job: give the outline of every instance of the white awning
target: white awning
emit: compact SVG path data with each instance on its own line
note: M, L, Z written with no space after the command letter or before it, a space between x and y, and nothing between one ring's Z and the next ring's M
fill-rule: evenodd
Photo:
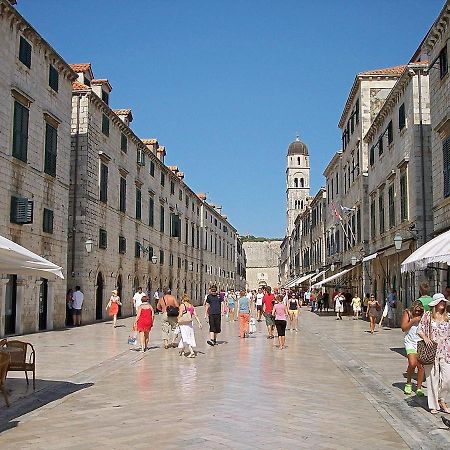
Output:
M413 271L422 270L426 268L429 263L445 263L450 265L450 230L439 235L430 241L420 247L407 258L406 258L401 265L401 272L403 273Z
M372 254L367 256L362 259L362 262L366 262L376 258L378 256L378 252L376 252Z
M310 281L314 281L318 278L326 273L329 269L326 269L317 274L312 277Z
M49 275L53 275L64 279L62 272L62 268L49 261L14 242L0 235L0 273L9 274L29 275L38 277L49 278Z
M342 276L355 268L357 266L352 266L351 268L344 270L340 272L325 279L318 282L311 286L312 289L316 289L329 282Z
M311 278L314 274L314 273L300 277L296 280L295 281L294 286L295 286L299 285Z

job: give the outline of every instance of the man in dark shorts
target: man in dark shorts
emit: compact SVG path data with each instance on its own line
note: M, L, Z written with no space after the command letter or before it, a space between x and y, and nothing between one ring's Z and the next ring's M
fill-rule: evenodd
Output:
M206 309L205 314L208 315L209 319L210 339L206 342L210 345L213 346L217 344L217 336L221 331L221 319L223 299L218 295L217 291L217 287L213 285L210 289L210 294L206 297L205 307Z
M272 314L273 307L275 300L275 296L271 292L271 287L267 285L264 289L265 294L263 298L263 314L265 318L268 331L267 339L274 339L274 328L275 326L274 317Z

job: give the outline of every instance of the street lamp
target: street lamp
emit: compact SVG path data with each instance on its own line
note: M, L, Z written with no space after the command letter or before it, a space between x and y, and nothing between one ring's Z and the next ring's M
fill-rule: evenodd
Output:
M93 249L93 246L94 242L90 239L88 239L87 241L86 239L85 246L87 253L91 253Z
M333 273L335 270L335 266L333 262L330 267L330 269Z
M398 252L401 249L402 245L402 243L403 239L401 235L397 234L396 234L393 240L394 242L395 247Z
M358 260L359 259L355 256L354 255L351 259L351 263L353 267L354 266L357 264Z
M152 256L151 258L151 262L154 264L158 263L157 262L157 258L156 256Z

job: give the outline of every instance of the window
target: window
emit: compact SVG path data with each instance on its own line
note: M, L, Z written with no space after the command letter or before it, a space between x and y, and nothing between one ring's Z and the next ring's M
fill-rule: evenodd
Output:
M13 139L12 156L27 163L28 130L29 110L19 102L15 101L14 104L13 135Z
M182 201L183 197L183 192L180 188L179 193L179 200ZM185 206L188 207L188 204Z
M123 133L121 133L121 152L122 150L125 154L127 152L128 142L127 136Z
M29 224L33 223L33 201L26 198L11 196L10 223L23 224Z
M150 161L149 169L149 173L153 178L155 175L155 163L152 161Z
M19 49L19 59L26 67L31 68L31 52L32 50L31 45L26 39L21 36L20 38Z
M173 266L174 261L174 257L172 253L170 253L169 258L169 266Z
M389 217L389 227L392 228L395 226L395 209L394 190L394 186L393 184L389 186L388 193L388 197Z
M122 236L119 236L119 253L121 254L125 254L126 252L126 238Z
M449 197L450 195L450 137L448 137L443 143L443 164L444 186L444 197Z
M448 62L447 49L447 45L444 47L439 54L439 62L440 78L442 79L448 72Z
M304 185L304 178L300 178L300 187L302 187L303 189Z
M108 195L108 166L102 163L101 162L100 169L100 202L105 203L107 203Z
M165 229L165 212L164 207L162 204L160 207L160 232L162 232L163 233Z
M191 225L191 244L193 248L195 245L195 226L193 222Z
M170 194L173 195L174 195L175 189L175 185L174 181L171 180L170 183Z
M379 229L381 235L385 232L385 221L384 202L384 193L380 192L378 200L379 218Z
M163 186L164 188L165 184L165 174L162 172L161 171L160 178L160 182L161 186Z
M58 92L59 84L59 74L57 70L53 65L49 65L49 86L56 92Z
M45 208L44 207L43 214L43 232L48 233L53 233L53 219L54 215L52 210Z
M370 149L369 162L372 167L374 164L374 159L375 149L373 145Z
M187 246L188 242L189 227L189 223L188 220L186 220L185 225L185 243Z
M383 143L383 135L381 135L378 142L378 153L380 157L382 155L384 150Z
M372 199L370 210L371 230L371 235L372 239L375 239L376 221L376 216L375 218L376 210L375 199Z
M154 199L151 197L150 196L149 203L149 226L154 227Z
M138 148L137 151L137 161L136 161L139 166L145 166L145 154L143 150L144 149Z
M340 174L336 173L336 195L340 194L339 193L339 175Z
M140 258L141 254L141 246L139 242L137 241L135 241L135 258Z
M107 115L103 114L102 117L102 132L105 136L109 136L109 119Z
M119 202L119 210L122 212L126 212L126 192L127 188L126 183L126 179L122 177L120 179L120 183Z
M171 237L175 237L179 239L181 239L181 220L179 216L173 213L171 213Z
M298 178L294 178L294 187L297 188L298 186Z
M102 249L106 249L107 247L107 231L104 229L100 228L99 231L99 248Z
M104 102L104 103L108 104L109 102L109 93L105 91L102 88L102 93L101 97Z
M160 265L163 265L164 263L164 252L165 251L161 250L159 252L159 259Z
M400 212L401 222L408 220L408 198L407 181L407 177L406 172L403 172L400 177Z
M138 188L136 188L135 210L135 215L137 220L141 220L142 216L142 206L141 202L142 198L141 190Z
M178 257L178 263L177 265L178 269L181 269L182 265L182 261L181 257Z
M55 177L56 175L57 146L57 129L50 125L51 124L46 123L45 147L44 164L44 172L49 175Z
M405 107L404 102L399 108L398 118L399 122L399 130L401 130L405 127L406 123L405 111Z
M148 249L148 257L150 262L153 257L154 255L154 252L153 247L149 246Z
M388 125L387 130L387 137L388 145L390 145L393 141L393 125L392 120L391 120Z

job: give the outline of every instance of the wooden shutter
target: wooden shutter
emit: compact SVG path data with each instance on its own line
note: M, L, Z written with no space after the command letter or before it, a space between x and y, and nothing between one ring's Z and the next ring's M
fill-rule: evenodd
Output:
M154 227L154 199L151 197L150 196L149 203L149 226Z
M141 254L141 251L140 244L137 240L135 243L135 256L136 258L140 258Z
M100 202L105 203L107 203L108 195L108 166L104 164L100 164Z
M59 84L59 75L57 70L53 65L49 65L49 86L56 92L58 92Z
M444 197L446 197L450 196L450 137L443 142L443 167L444 189Z
M123 133L121 133L121 151L125 152L126 154L127 150L127 147L128 143L127 136Z
M26 199L28 198L16 197L11 197L10 222L18 224L29 224L33 223L33 201Z
M140 189L136 189L136 211L135 210L137 220L141 220L142 213L141 200L142 194L141 196L141 191Z
M388 144L391 144L393 141L393 125L392 120L391 120L388 125L387 130L388 140Z
M122 236L119 236L119 253L123 254L126 253L126 238Z
M29 68L31 68L31 45L26 39L21 36L20 38L19 49L19 59L23 64Z
M47 233L53 233L53 221L54 215L53 211L46 208L44 208L43 215L43 231Z
M12 155L18 159L27 162L27 155L28 133L28 125L29 113L28 109L19 102L15 101L14 104L13 135L13 144Z
M103 229L100 228L99 231L99 248L104 249L108 248L107 247L107 231Z
M109 119L107 115L103 114L102 117L102 133L107 136L109 136Z
M405 112L405 106L403 103L399 108L399 129L401 130L405 127L406 123Z
M57 149L57 131L54 127L47 123L46 124L45 149L44 172L54 177L56 176L56 171Z
M126 210L126 179L122 177L120 179L120 187L119 204L119 208L121 212L125 212Z

